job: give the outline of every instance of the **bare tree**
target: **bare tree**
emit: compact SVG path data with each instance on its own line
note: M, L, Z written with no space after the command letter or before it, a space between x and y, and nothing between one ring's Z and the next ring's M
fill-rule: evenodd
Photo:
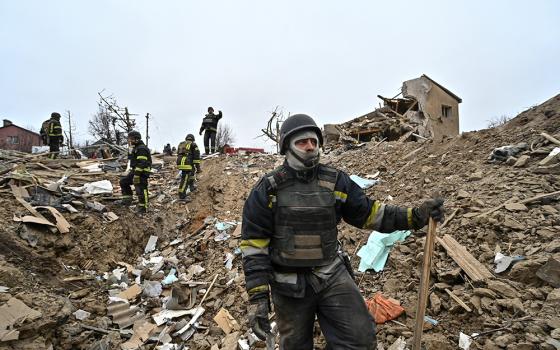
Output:
M231 146L235 141L235 136L232 129L229 125L224 123L220 123L218 126L216 136L216 149L221 150L226 144Z
M135 128L135 120L130 117L137 114L130 114L127 107L122 108L118 106L116 98L111 95L107 96L102 96L103 91L98 93L100 99L98 103L98 111L89 122L88 132L97 139L101 139L107 142L118 145L122 145L126 144L126 135Z
M274 110L271 112L271 116L268 121L265 129L260 130L264 133L256 137L264 137L269 139L275 143L276 145L277 152L279 152L280 128L281 125L284 120L283 111L279 110L279 106L276 106Z
M486 121L488 122L487 127L489 128L493 128L501 126L507 124L512 118L506 115L503 115L499 117L495 117L490 120Z
M97 113L93 115L92 119L89 122L88 130L90 134L96 139L101 139L107 142L111 143L115 143L117 139L116 131L113 122L113 118L111 114L109 109L103 104L99 103Z

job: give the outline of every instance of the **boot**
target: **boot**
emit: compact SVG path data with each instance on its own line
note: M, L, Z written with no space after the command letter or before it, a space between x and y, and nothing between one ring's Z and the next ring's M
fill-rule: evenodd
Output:
M192 201L191 197L185 194L179 196L179 202L186 203L190 202Z
M191 182L189 185L189 188L190 192L193 192L197 190L197 186L193 183L195 182Z
M147 208L143 206L137 206L136 211L135 209L136 214L141 216L147 213Z
M115 204L123 206L128 206L132 205L132 198L130 197L125 197L119 200L115 201Z

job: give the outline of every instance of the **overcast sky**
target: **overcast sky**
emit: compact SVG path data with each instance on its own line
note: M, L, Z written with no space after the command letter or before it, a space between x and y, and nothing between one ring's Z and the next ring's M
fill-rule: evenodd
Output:
M560 92L560 1L554 1L318 1L247 1L243 0L215 1L88 1L0 0L0 116L22 126L38 127L54 111L71 111L75 118L79 140L92 139L87 133L87 122L96 111L99 91L113 94L121 105L143 116L148 112L152 115L150 146L160 149L164 143L177 144L188 133L198 133L202 117L209 105L224 112L223 122L232 126L239 146L263 146L263 141L256 139L275 105L281 106L285 113L310 113L320 124L343 122L370 111L379 103L378 94L391 97L399 93L402 81L426 74L464 99L460 109L461 131L485 128L488 120L503 115L511 116ZM145 122L142 117L139 128L144 136Z

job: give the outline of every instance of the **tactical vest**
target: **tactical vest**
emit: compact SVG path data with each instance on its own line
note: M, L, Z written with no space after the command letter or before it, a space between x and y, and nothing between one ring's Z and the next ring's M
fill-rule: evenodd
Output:
M207 113L203 119L203 126L204 126L206 130L215 131L217 130L217 125L218 121L215 115L208 114Z
M274 214L274 232L270 247L271 260L274 264L290 267L310 267L321 266L331 263L337 252L337 228L334 190L337 178L337 171L323 165L319 165L314 179L309 182L299 180L282 166L270 174L266 176L277 199L272 205Z
M190 142L182 141L179 145L177 150L178 154L177 161L177 168L180 170L192 170L192 153L190 149L192 142Z

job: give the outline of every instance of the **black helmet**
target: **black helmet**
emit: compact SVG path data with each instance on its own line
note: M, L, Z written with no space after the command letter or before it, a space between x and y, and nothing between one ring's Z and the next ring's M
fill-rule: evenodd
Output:
M132 131L128 133L128 138L130 139L137 140L141 140L141 134L137 131Z
M194 141L195 139L194 135L192 134L188 134L185 139L187 141Z
M303 114L295 114L286 119L282 124L280 131L280 154L284 155L288 146L287 144L291 135L292 135L296 132L303 130L311 130L316 132L319 142L319 146L322 146L323 142L322 132L315 122L310 116Z
M208 112L213 112L214 111L213 107L208 107Z
M51 118L60 119L61 117L62 116L58 113L56 112L52 112L54 113L51 113Z

